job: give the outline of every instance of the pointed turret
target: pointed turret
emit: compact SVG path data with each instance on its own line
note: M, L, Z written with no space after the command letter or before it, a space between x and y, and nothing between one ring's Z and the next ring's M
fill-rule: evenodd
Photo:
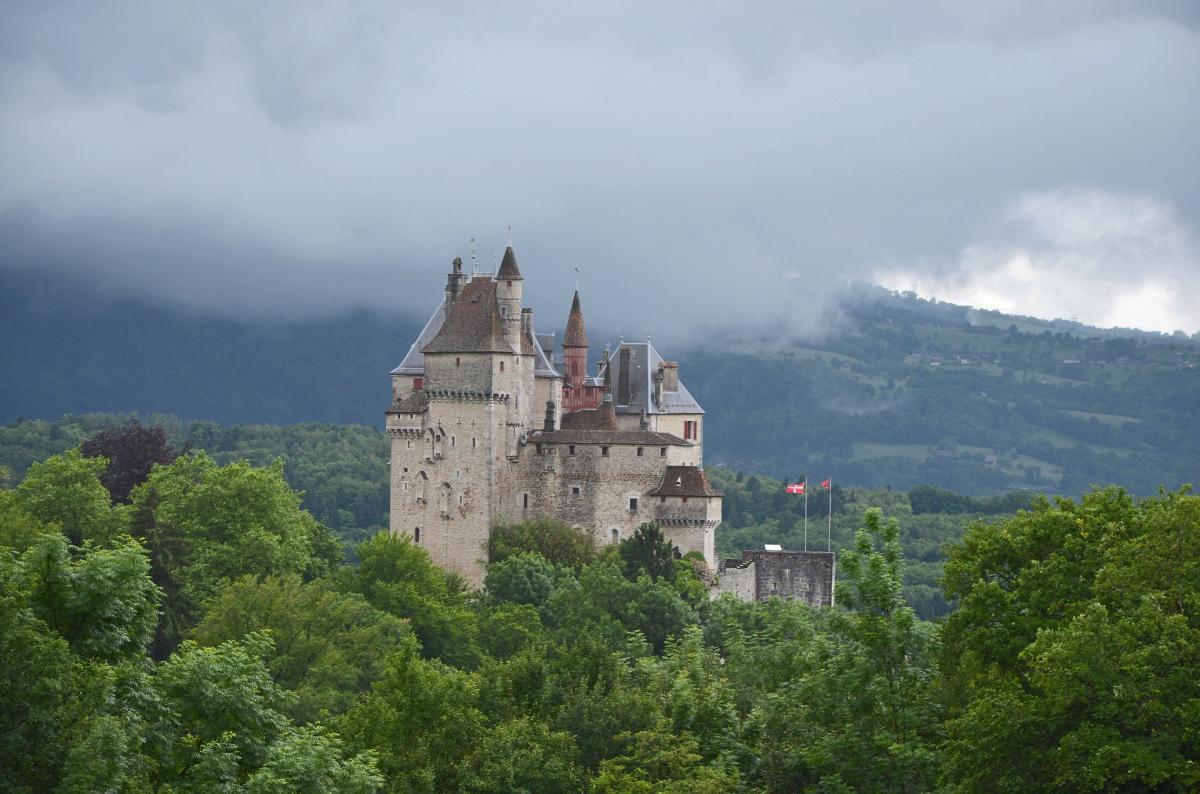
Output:
M497 280L522 280L523 278L520 273L512 246L510 244L506 249L498 271L496 277Z
M588 344L581 307L579 291L575 290L574 296L569 315L563 340L563 347L580 347L587 348Z

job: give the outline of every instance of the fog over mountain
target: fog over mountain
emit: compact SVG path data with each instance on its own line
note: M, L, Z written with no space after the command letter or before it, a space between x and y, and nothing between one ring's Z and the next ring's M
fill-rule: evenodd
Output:
M81 276L110 295L133 294L224 315L289 316L363 306L427 313L452 256L469 257L474 235L481 268L488 269L511 231L542 325L560 322L579 266L589 323L670 337L702 327L784 321L799 332L817 328L824 300L853 278L1006 311L1160 330L1200 330L1200 303L1176 288L1200 278L1200 91L1200 10L1188 2L1008 3L998 10L953 3L877 4L606 3L587 10L558 3L442 4L420 10L389 3L13 3L0 12L0 268Z

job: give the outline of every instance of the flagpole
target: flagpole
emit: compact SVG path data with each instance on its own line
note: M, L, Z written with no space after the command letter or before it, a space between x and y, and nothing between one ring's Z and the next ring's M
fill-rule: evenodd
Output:
M832 476L831 475L828 480L829 484L828 492L829 506L827 531L827 552L831 552L831 535L832 513Z
M805 477L804 482L804 550L807 551L807 532L808 510L808 500L807 477Z

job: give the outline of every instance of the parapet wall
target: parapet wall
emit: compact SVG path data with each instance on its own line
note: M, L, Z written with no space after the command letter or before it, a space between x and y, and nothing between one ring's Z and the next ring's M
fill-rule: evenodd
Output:
M834 601L834 585L836 569L836 555L831 552L743 550L741 560L721 560L718 569L719 580L714 595L729 591L741 600L765 601L774 596L784 599L802 601L811 606L831 606Z

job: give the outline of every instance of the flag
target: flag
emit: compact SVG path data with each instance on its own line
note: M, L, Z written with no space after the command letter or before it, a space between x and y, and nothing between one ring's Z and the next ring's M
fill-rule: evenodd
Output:
M821 487L825 489L829 489L831 484L831 479L826 479L821 482Z
M805 483L793 483L787 485L785 489L787 493L802 495L805 493Z

